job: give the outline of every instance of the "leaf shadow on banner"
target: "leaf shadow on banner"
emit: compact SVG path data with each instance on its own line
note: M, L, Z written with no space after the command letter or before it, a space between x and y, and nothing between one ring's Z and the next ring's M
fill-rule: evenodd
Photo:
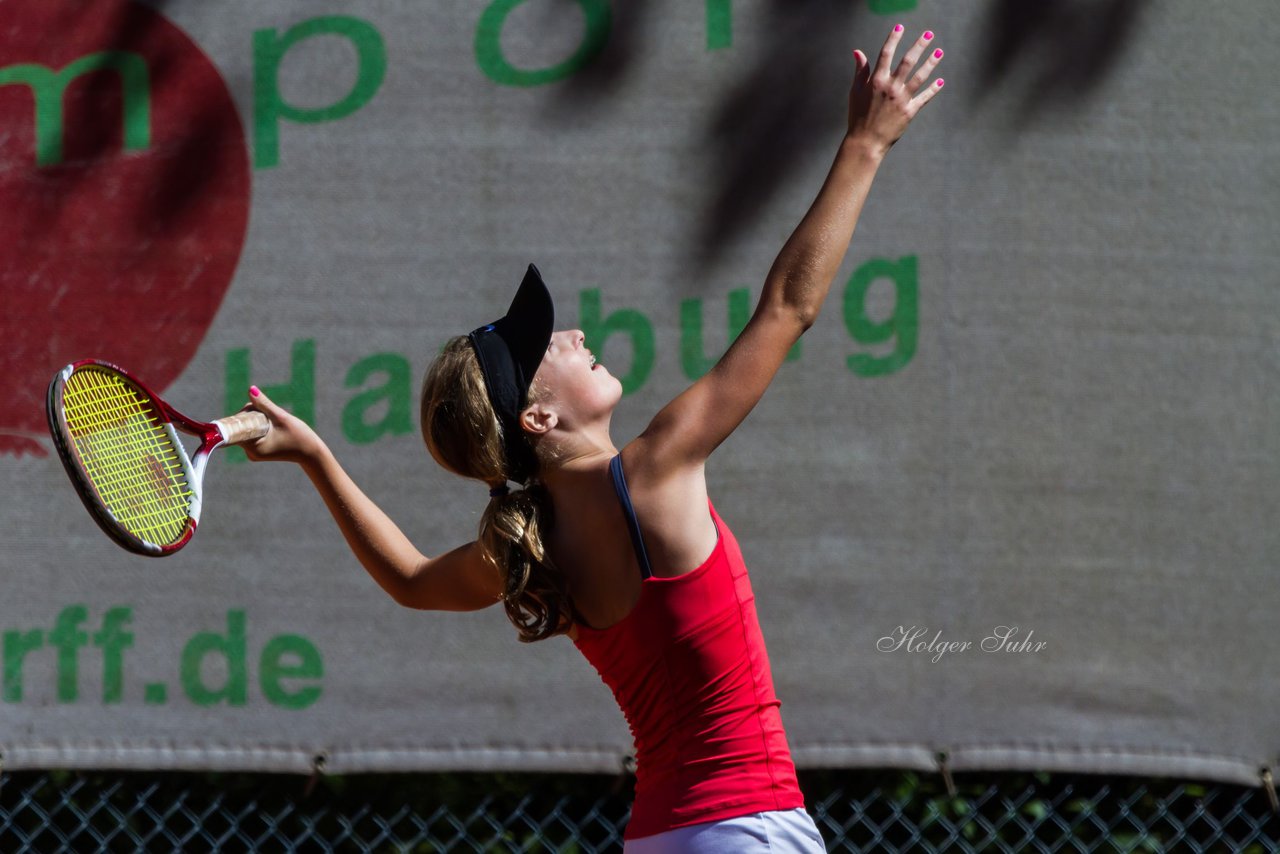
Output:
M556 90L556 94L551 104L551 112L554 117L561 118L581 112L583 107L612 96L621 86L627 75L640 60L645 34L652 16L662 11L660 3L632 0L611 4L608 38L588 64L567 78ZM575 15L565 15L560 7L566 5L566 0L548 4L548 15L554 12L562 19L574 20Z
M838 132L845 117L839 111L852 75L851 50L858 46L875 61L889 17L867 15L866 5L816 0L771 0L769 38L753 58L744 61L746 69L712 117L704 134L706 149L716 151L693 257L696 282L717 264L734 239L768 207L782 186L814 156L828 156L833 131ZM1035 0L991 0L981 29L990 35L977 51L978 79L957 93L970 113L999 90L1009 86L1027 90L1012 116L1011 140L1022 129L1061 108L1087 101L1115 68L1136 27L1137 18L1151 0Z
M12 308L0 365L5 368L0 410L0 455L46 457L49 449L44 397L49 378L71 360L88 357L108 358L131 367L161 392L185 367L211 321L237 263L249 205L247 155L239 116L216 67L187 34L164 16L168 3L143 4L112 0L91 4L14 2L0 42L8 83L0 94L0 114L9 133L2 141L0 194L12 224L3 236L7 272L0 279L0 300Z
M852 73L851 51L858 46L874 60L892 16L873 13L867 3L844 0L769 0L763 38L753 56L732 59L743 70L709 115L701 136L708 165L704 206L689 226L697 233L690 246L695 280L706 278L736 238L772 203L785 183L812 163L811 158L828 156L845 119L842 109ZM1025 90L1009 118L1007 141L1013 145L1020 131L1066 107L1086 102L1114 70L1149 0L988 0L980 29L986 35L975 56L976 78L948 97L960 97L969 113L1006 88ZM608 42L589 65L563 82L552 104L553 115L579 112L616 93L639 58L652 16L662 3L615 3ZM746 50L737 44L724 52Z
M844 111L853 68L852 54L856 38L863 38L873 29L859 19L865 17L865 4L822 0L771 0L768 11L767 38L755 56L745 62L746 70L711 115L703 136L711 167L706 207L701 214L693 258L696 274L706 274L730 244L768 205L786 181L800 171L809 158L833 152L847 116ZM865 45L863 51L873 58L878 52L878 46ZM695 274L694 282L707 277Z
M220 193L217 182L226 171L218 167L244 154L227 147L227 114L206 98L211 81L197 77L202 88L195 88L190 70L181 66L189 57L172 49L173 41L162 33L153 38L156 29L174 27L165 14L171 0L154 0L145 6L123 3L104 4L94 18L69 18L58 26L64 33L81 27L103 51L137 52L147 56L150 131L154 137L157 123L172 116L157 118L154 103L162 99L171 104L177 98L183 103L181 131L162 143L150 143L163 149L151 156L155 171L146 187L130 186L120 192L145 193L145 212L148 222L176 228L192 208L203 203L208 195ZM122 148L124 94L120 75L110 70L85 73L65 96L63 125L76 131L66 139L65 162L55 174L60 192L49 191L51 202L34 211L40 231L54 232L67 207L77 202L81 194L77 185L95 180L102 169L113 162L127 162L131 154ZM148 45L163 45L162 49L145 50Z
M221 167L229 158L243 157L243 153L227 149L226 116L215 107L210 98L214 94L206 89L213 81L201 81L206 88L194 89L188 70L177 66L188 57L168 51L151 58L152 91L159 94L178 86L183 101L195 107L183 117L187 120L175 144L159 162L160 169L155 182L156 191L150 198L151 215L160 221L177 222L209 193L219 193L218 178L226 173ZM136 21L127 14L121 16L121 29L112 44L122 45L147 41L146 28L158 26L158 17L148 17ZM172 26L176 26L167 11L172 0L152 0L146 7ZM227 81L218 81L218 86L225 86Z
M986 35L979 54L981 64L978 77L965 95L975 109L1002 87L1017 87L1025 91L1015 110L1010 113L1011 129L1015 134L1055 110L1084 103L1099 89L1116 67L1129 40L1137 34L1139 19L1152 0L1095 0L1083 3L1073 0L1038 0L1033 4L1020 0L992 0L980 30Z

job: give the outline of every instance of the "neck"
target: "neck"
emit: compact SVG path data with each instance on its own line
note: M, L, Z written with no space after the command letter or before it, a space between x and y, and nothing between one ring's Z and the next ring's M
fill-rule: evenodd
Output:
M599 469L608 463L618 452L609 435L607 424L593 429L582 429L566 435L553 434L547 437L549 451L542 461L539 477L553 494L566 490L571 490L583 480L598 476Z

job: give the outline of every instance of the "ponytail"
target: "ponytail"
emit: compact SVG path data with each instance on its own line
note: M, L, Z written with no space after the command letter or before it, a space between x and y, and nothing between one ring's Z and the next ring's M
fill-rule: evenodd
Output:
M503 603L521 642L533 642L567 632L572 624L573 607L566 578L548 557L544 540L553 525L551 498L534 473L524 488L507 492L505 488L509 475L501 427L486 392L482 372L467 337L452 338L430 368L422 388L421 421L424 439L433 458L448 470L491 486L489 502L481 519L477 541L486 560L498 569L503 579Z
M544 537L553 525L551 501L544 486L536 481L524 489L491 498L480 523L478 541L486 558L500 569L504 581L503 600L508 618L517 629L519 640L526 643L541 640L568 631L572 621L570 617L571 601L565 577L551 562L545 551Z

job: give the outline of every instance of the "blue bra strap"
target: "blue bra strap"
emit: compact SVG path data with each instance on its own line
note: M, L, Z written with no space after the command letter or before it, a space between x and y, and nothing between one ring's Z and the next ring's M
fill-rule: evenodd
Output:
M622 466L620 453L611 460L610 467L613 483L627 521L628 527L636 557L642 573L642 578L650 578L653 573L632 503Z

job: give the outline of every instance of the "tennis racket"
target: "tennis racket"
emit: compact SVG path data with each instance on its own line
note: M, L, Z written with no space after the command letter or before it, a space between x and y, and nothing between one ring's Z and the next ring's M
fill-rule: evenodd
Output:
M52 380L47 395L47 415L55 446L79 496L99 526L122 547L142 555L161 557L173 554L189 542L197 526L202 504L202 480L210 453L220 446L238 444L259 438L269 432L269 420L260 412L243 412L207 424L182 415L125 370L103 361L81 360L66 366ZM191 458L178 437L178 430L199 438L199 450Z

